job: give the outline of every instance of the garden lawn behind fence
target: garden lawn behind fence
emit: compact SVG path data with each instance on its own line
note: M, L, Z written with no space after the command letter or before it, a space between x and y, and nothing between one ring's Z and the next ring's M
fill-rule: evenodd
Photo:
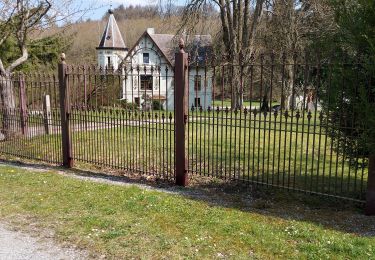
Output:
M186 136L186 154L189 163L188 170L190 175L201 175L264 184L298 190L331 195L364 202L366 193L368 172L367 165L367 158L358 154L353 158L344 153L337 153L340 147L337 141L333 140L325 128L327 121L320 118L320 113L311 114L311 118L303 114L299 117L293 112L287 117L270 113L251 113L215 110L210 112L204 111L191 111ZM74 165L80 168L104 167L118 170L122 173L127 171L159 176L164 179L173 179L175 166L174 114L163 111L151 112L133 111L75 111L71 113L72 145ZM33 135L32 127L28 136L0 143L0 150L3 154L51 162L61 161L61 135L57 132L47 135Z
M204 191L194 192L195 197L187 196L190 190L186 188L172 188L183 195L128 185L123 186L89 182L59 174L53 171L45 172L2 165L0 169L0 218L15 225L21 221L28 230L33 222L41 230L53 231L57 240L74 244L87 249L98 255L105 255L110 258L213 258L234 258L238 259L261 258L273 259L277 258L342 259L375 259L375 242L374 233L375 219L361 215L355 208L346 207L343 211L336 211L324 206L324 200L309 196L307 200L302 202L304 195L298 195L300 199L291 198L295 195L273 195L271 201L260 201L248 195L244 197L231 195L208 193L210 198L207 203L206 196L196 195Z

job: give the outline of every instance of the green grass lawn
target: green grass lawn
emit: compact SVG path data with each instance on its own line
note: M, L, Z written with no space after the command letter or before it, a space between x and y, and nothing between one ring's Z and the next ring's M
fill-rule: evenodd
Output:
M337 146L326 133L325 121L321 121L316 113L309 121L306 114L299 119L273 115L236 113L232 111L226 112L203 112L190 113L187 127L186 150L188 158L190 174L212 176L264 183L294 189L305 190L341 196L354 199L364 200L367 183L367 175L366 158L358 157L354 164L350 164L346 156L335 152ZM160 115L149 118L147 112L142 117L139 113L111 114L104 114L97 112L82 113L74 112L71 117L71 125L79 125L72 133L73 156L76 166L81 168L104 167L143 172L171 179L174 173L174 125L171 118L161 119ZM61 137L58 133L14 140L0 143L0 150L5 153L38 159L51 162L59 162L61 158ZM84 122L96 127L94 131L90 128L86 128Z
M287 195L270 195L269 200L263 202L258 199L251 199L247 196L232 194L210 193L210 202L206 202L202 197L189 198L183 195L177 195L142 189L136 186L117 186L95 183L74 179L51 172L37 172L9 166L0 166L0 215L2 220L24 229L43 234L43 230L53 231L56 240L77 245L90 251L95 255L105 255L109 258L163 259L167 258L176 259L219 259L223 258L234 259L375 259L375 238L369 234L374 231L375 219L358 214L355 208L347 207L340 211L330 209L324 205L324 201L309 196L304 198L311 203L304 207L300 199ZM189 190L180 188L182 192Z

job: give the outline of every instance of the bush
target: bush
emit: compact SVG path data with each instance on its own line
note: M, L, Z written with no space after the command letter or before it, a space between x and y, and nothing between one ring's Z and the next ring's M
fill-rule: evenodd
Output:
M153 110L158 110L163 111L164 109L162 103L158 100L153 100L153 103L152 104Z
M135 103L128 102L128 100L126 99L122 99L124 100L120 100L120 105L123 109L128 110L138 110L139 108L137 104Z

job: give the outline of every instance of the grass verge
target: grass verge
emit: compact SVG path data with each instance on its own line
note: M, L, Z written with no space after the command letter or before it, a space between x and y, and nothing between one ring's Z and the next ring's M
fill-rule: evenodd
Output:
M338 212L322 206L321 202L305 206L297 200L285 197L281 200L274 196L274 200L263 202L248 196L240 200L234 195L211 194L213 199L209 202L203 197L191 197L151 190L146 190L136 186L120 186L90 182L67 177L52 172L42 172L10 166L0 166L0 218L13 222L20 218L24 221L31 221L37 224L40 229L49 229L53 231L57 240L75 244L99 255L105 255L109 258L151 258L155 259L176 258L226 258L247 259L251 258L270 259L280 258L337 259L371 259L375 254L375 241L374 234L375 218L366 217L351 209L346 209ZM183 195L189 189L180 189ZM227 201L226 196L232 199Z

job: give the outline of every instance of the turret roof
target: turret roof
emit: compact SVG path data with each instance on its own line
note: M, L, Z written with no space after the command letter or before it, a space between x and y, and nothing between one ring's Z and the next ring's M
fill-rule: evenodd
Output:
M112 11L113 10L109 10L109 18L106 26L102 36L101 40L97 49L112 49L127 50L127 48L124 41Z

